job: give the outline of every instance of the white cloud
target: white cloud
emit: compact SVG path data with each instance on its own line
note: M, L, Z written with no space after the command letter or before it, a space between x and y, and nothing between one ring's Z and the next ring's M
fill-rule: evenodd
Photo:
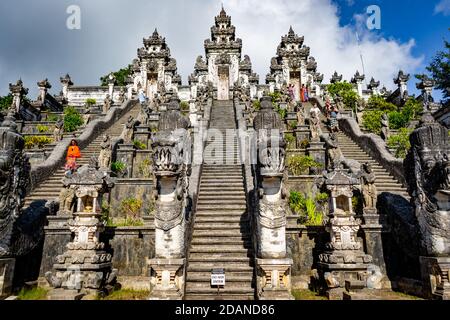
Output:
M311 47L311 54L317 59L319 72L325 73L325 79L327 83L335 70L344 75L344 79L349 80L357 70L362 71L360 52L356 38L356 29L352 27L339 25L338 7L329 0L305 0L301 2L294 0L275 1L265 0L249 0L243 5L241 0L227 0L225 5L231 15L239 36L243 38L244 51L250 55L258 72L263 80L268 70L270 57L274 56L281 36L286 34L291 24L297 34L305 36L305 44ZM412 50L416 42L412 39L404 44L392 39L387 39L377 36L365 28L358 28L368 81L372 76L388 87L393 87L393 78L400 68L412 73L418 69L422 62L423 58L413 57ZM355 16L355 20L360 22L360 25L365 25L365 19L360 16Z
M449 16L450 14L450 0L441 0L435 7L435 12L436 14L441 13L445 16Z
M0 60L4 61L0 76L0 94L6 94L8 83L22 77L32 96L37 95L36 81L48 77L53 86L52 92L60 92L59 77L68 71L77 85L87 85L98 84L100 76L126 65L136 56L136 49L142 45L142 38L151 35L155 26L166 39L173 57L178 61L179 72L186 84L188 75L192 72L196 56L204 54L203 41L210 36L210 28L214 22L214 16L218 14L222 1L184 0L161 1L153 0L136 0L131 3L125 0L78 0L82 10L82 23L80 31L70 31L65 28L66 8L73 1L42 0L38 3L5 0L0 2L0 33L2 40L0 44ZM237 36L243 40L243 53L251 57L255 71L260 75L260 81L264 82L269 69L270 62L283 35L287 33L291 24L298 34L305 36L305 44L311 47L311 54L317 59L319 71L325 74L326 83L335 69L349 81L357 69L362 70L354 27L340 25L338 6L331 0L223 0L225 8L236 28ZM377 36L361 27L360 37L362 42L361 47L364 55L368 80L373 76L389 87L393 86L392 79L400 68L413 74L422 63L422 59L413 56L414 39L405 43ZM46 17L36 29L35 23L44 13ZM354 17L364 27L363 15ZM17 14L23 18L20 22L14 18ZM4 35L1 31L8 30Z

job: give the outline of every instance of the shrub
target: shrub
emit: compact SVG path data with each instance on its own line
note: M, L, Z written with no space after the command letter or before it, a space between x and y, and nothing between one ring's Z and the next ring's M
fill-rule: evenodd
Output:
M409 137L411 133L411 130L406 128L401 128L398 134L390 136L388 139L387 143L388 147L395 150L395 156L398 158L405 158L407 153L411 146L410 143Z
M292 211L296 214L300 216L300 223L313 226L322 225L323 217L323 213L318 211L316 206L317 196L314 200L311 194L306 197L301 193L295 191L291 191L289 198L289 205Z
M67 132L73 132L77 130L81 125L83 125L84 121L82 117L78 111L74 108L74 107L70 106L65 108L64 113L64 131Z
M24 137L25 147L26 149L41 148L45 147L44 146L53 142L53 139L49 137L45 136L26 136Z
M48 290L44 288L40 287L35 287L37 288L28 289L22 288L19 293L18 296L18 300L34 300L32 301L39 300L46 300L47 298Z
M259 100L254 100L252 104L253 104L253 108L257 111L259 111L261 108L261 104Z
M386 101L382 96L377 95L373 95L368 99L367 109L382 111L395 111L397 110L397 106L391 103L387 102Z
M368 131L379 135L381 132L381 119L384 112L379 110L368 110L370 111L365 111L363 114L363 125Z
M286 141L287 145L287 149L295 149L296 147L296 140L295 136L291 133L285 133L284 137Z
M310 143L308 139L303 139L305 140L301 141L300 146L301 149L306 149L309 145Z
M401 112L395 111L393 111L388 114L389 122L389 127L392 129L396 130L406 126L410 119Z
M111 170L116 173L122 173L124 172L126 168L126 164L120 161L116 161L111 164Z
M140 215L141 217L140 212L142 207L143 201L135 198L129 198L121 201L120 208L120 212L125 215L125 222L129 225L141 224Z
M188 111L190 110L190 106L188 102L187 101L183 101L180 103L180 107L181 111Z
M51 122L55 122L58 121L58 117L57 115L52 113L48 113L47 116L47 121Z
M140 150L144 150L147 149L147 146L143 143L141 141L135 140L133 142L134 147L135 147Z
M286 118L287 114L287 110L285 109L279 108L281 107L276 106L275 109L275 110L280 116L282 120Z
M148 158L146 158L139 164L138 169L139 174L144 178L150 178L152 175L152 170L151 166L152 164L152 160Z
M88 106L92 106L96 105L97 101L95 100L97 99L89 98L85 100L85 104Z
M414 98L410 97L406 102L402 109L402 112L404 116L408 118L408 122L412 120L416 120L420 117L420 113L423 111L423 107L421 103Z
M347 108L354 110L359 97L357 93L355 91L352 84L351 83L343 82L336 82L338 83L331 84L327 86L329 92L334 99L338 96L342 97L343 101Z
M37 125L37 129L39 133L47 133L49 131L49 127L45 125Z
M289 124L289 128L292 130L295 130L297 128L298 124L298 123L295 119L293 122L292 120Z
M115 82L117 86L126 86L127 82L127 79L132 73L131 65L128 65L128 66L117 71L113 73L116 79L116 82ZM108 82L109 74L106 75L100 78L101 84L103 86L107 86Z
M304 174L308 174L307 170L312 167L318 168L322 168L322 164L317 162L310 156L291 155L288 159L288 168L292 175L296 176Z

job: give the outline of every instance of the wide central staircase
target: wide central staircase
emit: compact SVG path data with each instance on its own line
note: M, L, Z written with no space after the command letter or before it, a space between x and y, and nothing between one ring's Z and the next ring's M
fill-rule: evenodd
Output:
M34 205L42 206L46 201L58 198L62 187L62 180L64 176L64 166L62 166L50 176L50 177L40 184L25 198L24 209ZM97 137L86 147L81 150L81 159L77 160L77 165L83 165L88 164L92 156L98 156L101 149L102 138L105 133L113 139L119 136L123 130L123 126L127 121L130 115L136 118L139 112L140 105L136 104L132 109L127 112L109 128L107 129Z
M188 262L185 298L189 300L220 299L230 300L234 299L245 300L254 299L253 262L253 253L249 220L246 210L246 199L242 169L239 159L239 150L236 133L232 129L236 129L234 110L231 101L215 101L212 108L210 128L220 130L223 134L222 139L215 139L213 131L209 133L205 154L193 234ZM211 270L216 268L221 268L225 270L226 285L222 288L212 287L210 283ZM227 139L224 134L232 132L232 136Z

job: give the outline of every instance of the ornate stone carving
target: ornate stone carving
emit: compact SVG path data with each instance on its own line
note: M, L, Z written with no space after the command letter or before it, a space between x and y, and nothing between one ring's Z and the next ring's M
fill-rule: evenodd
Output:
M100 222L102 195L110 190L114 185L114 181L104 170L98 170L97 160L92 158L90 164L83 166L70 176L66 176L64 183L75 194L76 204L75 212L70 212L72 216L68 223L70 231L74 234L73 240L67 244L65 253L56 257L54 272L47 272L45 276L50 285L54 288L49 294L50 299L73 300L85 295L94 295L104 292L106 286L110 285L115 281L117 270L112 269L111 254L104 251L104 243L100 242L100 234L104 228L104 222Z
M360 179L361 187L361 192L363 200L364 209L376 209L377 199L378 195L377 193L377 189L375 185L376 177L371 165L368 162L361 165Z
M60 116L57 121L53 132L53 138L55 142L58 142L62 140L64 131L64 121L62 117Z
M106 114L110 109L113 103L113 101L110 96L111 95L107 94L105 100L104 98L103 109L103 114Z
M107 171L110 170L112 155L112 147L111 140L109 136L110 135L103 135L102 141L101 146L100 144L101 150L98 159L99 167Z
M127 144L131 144L133 143L134 133L135 128L137 125L137 123L132 116L129 116L129 117L126 124L125 124L122 132L120 138L123 139L124 143Z
M385 112L382 116L381 121L381 127L382 125L381 131L381 135L380 135L382 139L386 141L388 139L389 135L389 119L387 114Z
M188 119L181 114L179 100L173 96L166 111L161 114L158 131L152 139L153 159L153 171L157 180L155 194L156 201L155 220L155 259L150 260L150 265L155 273L152 278L153 290L152 296L156 299L169 296L174 299L179 299L183 296L184 276L183 267L185 260L185 232L186 216L190 209L190 203L187 191L189 182L190 170L191 145L189 129L190 123ZM168 272L172 275L169 277L163 276Z
M450 141L447 128L436 122L429 111L425 111L418 128L410 136L411 147L404 162L404 169L408 185L408 191L412 198L421 233L422 255L437 257L450 256L450 188L449 184L450 164L449 158L450 152Z
M258 163L255 169L259 196L258 212L256 220L257 225L258 251L258 275L260 283L259 298L273 298L275 293L279 294L278 298L285 299L290 299L289 289L290 281L290 269L293 261L286 258L286 203L285 199L286 195L283 180L285 176L285 152L286 144L283 137L281 116L273 110L271 97L265 96L261 99L261 109L253 121L255 130L258 136L257 143ZM286 277L286 281L280 281L279 275ZM264 280L268 278L272 278L271 283Z
M352 206L353 191L360 188L358 176L352 174L347 170L340 167L328 171L318 183L321 187L326 189L330 196L329 211L328 216L323 220L326 228L330 235L330 242L326 244L326 251L319 255L319 268L323 282L326 286L327 292L342 292L346 280L355 281L362 281L366 284L367 278L369 274L367 270L373 258L362 251L361 242L356 237L361 225L361 220L355 217L355 213Z
M343 76L338 74L337 71L335 71L330 80L331 83L334 83L341 82L343 78Z
M27 158L23 153L24 147L24 139L17 131L17 127L14 121L14 116L11 109L0 126L0 259L12 255L11 248L12 244L11 242L14 231L14 222L20 215L24 199L29 182L29 177L30 165Z

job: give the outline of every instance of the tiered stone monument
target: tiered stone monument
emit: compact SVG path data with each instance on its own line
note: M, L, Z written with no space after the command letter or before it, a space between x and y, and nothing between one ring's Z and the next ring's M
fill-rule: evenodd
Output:
M326 251L319 255L319 262L318 267L321 279L325 284L325 290L329 299L342 299L345 286L365 288L367 284L368 269L369 265L372 261L372 257L364 253L361 242L358 239L357 234L361 226L361 220L355 217L355 213L352 204L353 191L359 188L359 182L356 176L353 176L349 171L342 168L342 162L324 174L323 183L330 196L328 217L324 221L327 231L330 235L330 242L326 244Z
M179 101L174 97L168 106L168 110L161 114L158 131L153 138L152 144L153 152L153 167L157 188L155 194L156 201L155 220L155 258L149 260L149 264L152 270L152 276L151 280L152 292L151 299L182 299L184 292L184 285L185 279L184 268L186 261L185 254L186 234L185 236L186 221L190 208L187 190L189 181L191 148L189 128L190 124L189 120L181 114Z
M99 170L96 159L91 159L91 164L83 166L71 175L64 178L64 184L72 191L76 202L74 211L69 218L68 226L74 236L73 240L67 244L66 250L63 254L56 257L56 262L53 267L54 271L45 274L47 280L53 288L48 295L50 300L79 300L86 296L93 298L98 294L104 294L108 287L114 283L118 271L112 268L112 256L104 250L105 244L100 241L100 234L104 229L105 223L101 221L102 211L101 207L103 194L108 192L114 186L114 182L105 171ZM61 210L73 210L71 206L67 205Z
M257 244L257 254L256 263L258 279L258 295L260 299L291 299L290 288L292 259L287 257L286 248L286 193L283 182L285 175L285 142L282 135L282 122L280 116L273 109L271 97L266 96L261 99L261 110L254 120L254 127L258 138L257 142L258 164L256 168L257 182L259 193L259 202L256 220Z

